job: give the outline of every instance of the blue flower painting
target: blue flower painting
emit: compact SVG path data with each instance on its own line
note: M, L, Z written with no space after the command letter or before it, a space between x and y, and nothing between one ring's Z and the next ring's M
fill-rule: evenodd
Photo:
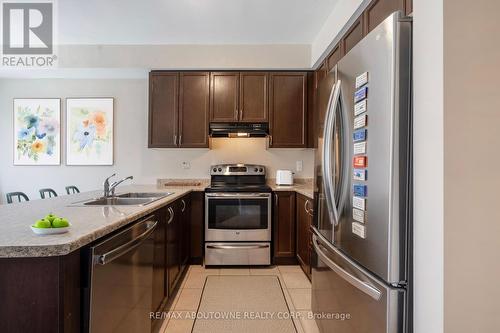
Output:
M14 165L60 165L60 99L48 99L14 99Z

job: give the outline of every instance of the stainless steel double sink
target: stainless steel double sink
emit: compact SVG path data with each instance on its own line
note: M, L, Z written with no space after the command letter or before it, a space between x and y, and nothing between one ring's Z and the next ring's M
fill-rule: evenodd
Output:
M132 192L130 193L121 194L111 197L107 197L95 198L73 204L73 205L84 206L144 206L166 197L174 193L170 192L153 192L149 193L145 192Z

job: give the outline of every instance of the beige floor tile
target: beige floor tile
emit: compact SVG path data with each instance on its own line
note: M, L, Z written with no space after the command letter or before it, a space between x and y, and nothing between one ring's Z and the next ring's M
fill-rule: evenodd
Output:
M243 268L224 268L220 269L220 275L250 275L250 271L249 268L245 268L241 267Z
M181 286L185 289L186 288L193 288L198 289L203 288L206 278L210 274L207 274L199 272L190 272L187 277L185 283Z
M282 273L281 275L284 281L287 288L292 289L299 288L304 289L311 288L311 286L310 282L304 273L300 272L302 273Z
M218 268L208 267L200 265L191 265L190 268L189 272L196 272L208 274L213 275L219 275L220 269Z
M180 291L180 295L177 302L174 307L175 311L183 311L197 310L201 297L202 293L202 289L183 289Z
M298 273L303 272L301 267L298 265L279 265L278 268L282 274L285 273Z
M288 291L291 297L294 306L296 310L310 310L311 308L311 289L288 289Z
M255 267L251 268L250 269L250 275L279 275L280 273L279 269L276 267L266 267L258 268L260 267L254 268Z
M165 333L190 333L192 330L192 328L194 321L193 319L177 319L171 318L173 319L170 319L167 325Z
M301 316L300 320L304 333L319 333L319 329L314 319L309 319L307 315L309 311L300 311Z

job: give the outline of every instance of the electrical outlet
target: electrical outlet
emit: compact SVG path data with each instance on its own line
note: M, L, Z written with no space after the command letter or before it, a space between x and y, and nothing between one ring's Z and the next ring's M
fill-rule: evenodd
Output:
M185 169L190 169L191 167L189 162L185 161L183 161L182 164L182 168Z
M296 162L296 171L298 172L302 172L303 170L303 161L301 160L297 161Z

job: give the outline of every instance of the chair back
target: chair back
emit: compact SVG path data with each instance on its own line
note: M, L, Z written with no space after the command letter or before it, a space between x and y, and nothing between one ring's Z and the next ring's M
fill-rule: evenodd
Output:
M75 186L66 186L65 188L68 195L79 193L80 193L79 189Z
M17 202L25 201L29 201L29 199L27 195L25 193L21 192L9 192L11 193L6 193L7 202L8 204L12 204L13 203L13 199L16 198Z
M53 189L47 188L43 189L41 189L39 190L41 198L44 199L46 198L57 197L57 194Z

